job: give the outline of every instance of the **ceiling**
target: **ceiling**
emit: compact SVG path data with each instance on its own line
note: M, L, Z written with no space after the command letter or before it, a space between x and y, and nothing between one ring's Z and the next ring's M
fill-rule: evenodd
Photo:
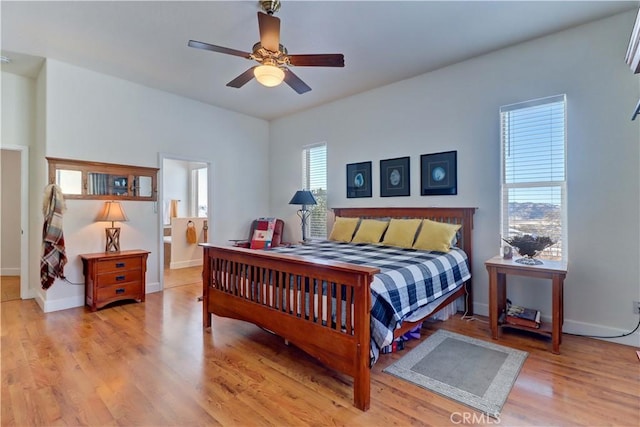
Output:
M587 22L638 8L639 1L295 1L283 0L281 10L275 14L281 19L281 42L291 54L324 53L344 53L346 68L292 67L293 71L311 87L312 91L299 95L285 84L272 88L263 87L254 80L238 90L225 85L254 64L248 59L186 47L188 40L192 39L248 52L259 39L256 11L260 10L258 1L118 1L110 2L88 1L4 1L0 2L2 55L11 57L11 64L3 64L1 70L34 77L44 58L51 58L252 116L270 120L434 70L453 63Z

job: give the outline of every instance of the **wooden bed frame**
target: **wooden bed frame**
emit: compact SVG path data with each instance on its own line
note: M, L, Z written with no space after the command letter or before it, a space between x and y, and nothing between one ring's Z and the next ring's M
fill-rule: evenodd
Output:
M204 248L203 279L203 327L211 327L213 314L250 322L271 331L287 340L329 367L354 378L354 405L365 412L370 407L370 320L371 298L370 285L378 269L350 264L327 261L314 263L292 255L210 244L200 244ZM342 217L380 218L426 218L442 222L461 224L457 245L467 253L470 271L472 265L472 233L474 208L393 208L333 208L334 215ZM468 314L472 314L473 300L471 280L440 304L427 318L458 298L466 295ZM398 337L422 322L404 322L394 335ZM322 297L323 284L327 284L335 298ZM333 313L344 322L326 321L326 313ZM336 303L343 300L345 304Z

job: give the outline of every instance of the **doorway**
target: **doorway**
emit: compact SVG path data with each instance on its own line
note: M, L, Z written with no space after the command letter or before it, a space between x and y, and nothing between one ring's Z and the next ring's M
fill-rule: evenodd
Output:
M0 204L2 210L0 216L0 249L2 256L0 267L2 302L6 300L32 298L28 280L28 150L27 146L15 146L5 145L0 151L1 170L0 185L0 193L2 198Z
M209 162L167 154L161 155L161 181L158 204L160 222L161 252L160 263L162 267L161 282L161 290L202 281L202 250L197 243L210 242L211 206L211 168ZM196 235L195 241L187 241L186 235L187 227L193 227Z

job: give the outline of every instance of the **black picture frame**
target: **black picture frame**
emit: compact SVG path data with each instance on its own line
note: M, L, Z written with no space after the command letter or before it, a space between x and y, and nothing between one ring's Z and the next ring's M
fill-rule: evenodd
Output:
M346 164L346 186L347 198L355 198L372 197L372 189L371 170L372 164L371 160L366 162Z
M403 157L391 159L380 160L380 197L410 196L410 157Z
M421 155L421 195L457 195L457 151L449 151L438 153Z

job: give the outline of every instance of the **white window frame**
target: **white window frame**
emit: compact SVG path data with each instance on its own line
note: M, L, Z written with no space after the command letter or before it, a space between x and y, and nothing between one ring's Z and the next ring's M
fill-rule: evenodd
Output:
M308 238L315 239L326 239L328 234L327 229L327 215L328 211L327 200L327 148L327 144L324 142L303 147L302 154L302 188L310 190L316 199L318 204L314 206L309 206L311 214L308 220ZM319 147L323 147L325 151L325 165L324 188L319 189L324 190L324 198L318 193L319 188L311 188L310 178L311 166L309 162L310 151ZM324 210L324 215L321 214Z
M502 238L507 238L519 233L514 233L509 220L509 190L515 189L556 188L560 190L560 224L561 228L559 240L555 245L542 252L539 258L557 259L566 261L568 252L567 223L567 104L566 95L562 94L504 106L500 107L501 171L501 210L500 229ZM505 137L508 125L505 121L509 112L550 104L562 102L564 107L563 140L563 166L564 176L560 179L519 182L507 182L506 159L509 150L508 143Z

